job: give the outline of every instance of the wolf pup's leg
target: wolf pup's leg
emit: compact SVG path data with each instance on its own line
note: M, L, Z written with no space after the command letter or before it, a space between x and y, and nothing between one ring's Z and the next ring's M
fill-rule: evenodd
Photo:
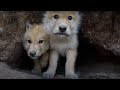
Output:
M67 58L65 69L65 77L69 79L77 79L78 78L77 73L76 75L74 70L75 66L75 63L77 54L77 50L75 49L70 49L72 50L68 50L66 54L66 60Z
M41 68L43 68L47 66L49 59L50 54L49 56L50 52L49 50L44 54L42 55L42 59L40 60L40 64Z
M57 51L53 50L51 50L50 53L50 57L48 69L47 71L43 73L43 78L49 79L53 78L56 72L57 64L58 59L59 55L59 53Z

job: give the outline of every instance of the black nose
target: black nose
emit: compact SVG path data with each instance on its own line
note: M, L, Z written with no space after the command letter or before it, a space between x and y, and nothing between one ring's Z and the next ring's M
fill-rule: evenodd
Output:
M59 27L60 32L65 32L67 28L68 27Z
M33 58L35 56L36 52L30 52L30 54Z

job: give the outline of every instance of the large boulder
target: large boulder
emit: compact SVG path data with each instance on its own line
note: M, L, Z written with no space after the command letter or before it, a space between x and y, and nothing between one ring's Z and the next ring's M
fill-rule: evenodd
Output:
M83 26L81 31L81 35L82 39L84 39L87 43L96 46L93 48L96 48L101 54L106 55L118 55L119 57L120 53L120 16L119 12L111 11L91 11L87 12L84 12L83 19Z

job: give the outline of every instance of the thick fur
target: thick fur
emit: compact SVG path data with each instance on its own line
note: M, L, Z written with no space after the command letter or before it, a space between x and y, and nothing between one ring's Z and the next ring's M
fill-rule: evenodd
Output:
M42 29L44 29L42 24L38 25L36 24L30 25L32 24L28 23L26 25L26 31L23 37L23 44L24 48L27 52L28 56L32 59L33 59L34 63L34 67L32 71L32 73L36 74L40 74L41 72L41 68L45 67L46 65L47 67L49 55L49 37L46 33L45 30ZM33 56L30 55L30 53L34 53L33 52L37 53ZM39 40L43 40L43 43L39 43ZM32 41L29 43L28 40Z
M65 67L65 77L69 79L77 79L78 77L76 73L75 75L74 66L76 60L77 54L78 40L77 35L79 27L81 23L81 14L80 16L79 12L75 11L47 11L44 15L43 21L44 27L46 31L50 36L50 57L49 66L47 71L43 73L43 77L48 79L53 78L56 72L58 57L59 59L59 54L63 56L66 56L67 59ZM62 35L60 32L59 27L61 27L62 26L67 27L66 31ZM58 15L59 17L57 20L56 18L55 20L54 15ZM68 16L72 16L73 19L71 20L68 19Z

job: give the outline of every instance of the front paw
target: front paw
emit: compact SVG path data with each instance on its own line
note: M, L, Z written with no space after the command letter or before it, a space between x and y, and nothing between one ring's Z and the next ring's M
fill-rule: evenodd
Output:
M73 73L71 74L67 74L64 76L68 79L78 79L78 75Z
M38 69L34 68L33 70L32 68L32 72L31 70L32 74L36 74L37 75L41 74L41 69Z
M50 79L54 78L54 73L48 72L44 72L42 76L44 76L42 77L46 79Z

